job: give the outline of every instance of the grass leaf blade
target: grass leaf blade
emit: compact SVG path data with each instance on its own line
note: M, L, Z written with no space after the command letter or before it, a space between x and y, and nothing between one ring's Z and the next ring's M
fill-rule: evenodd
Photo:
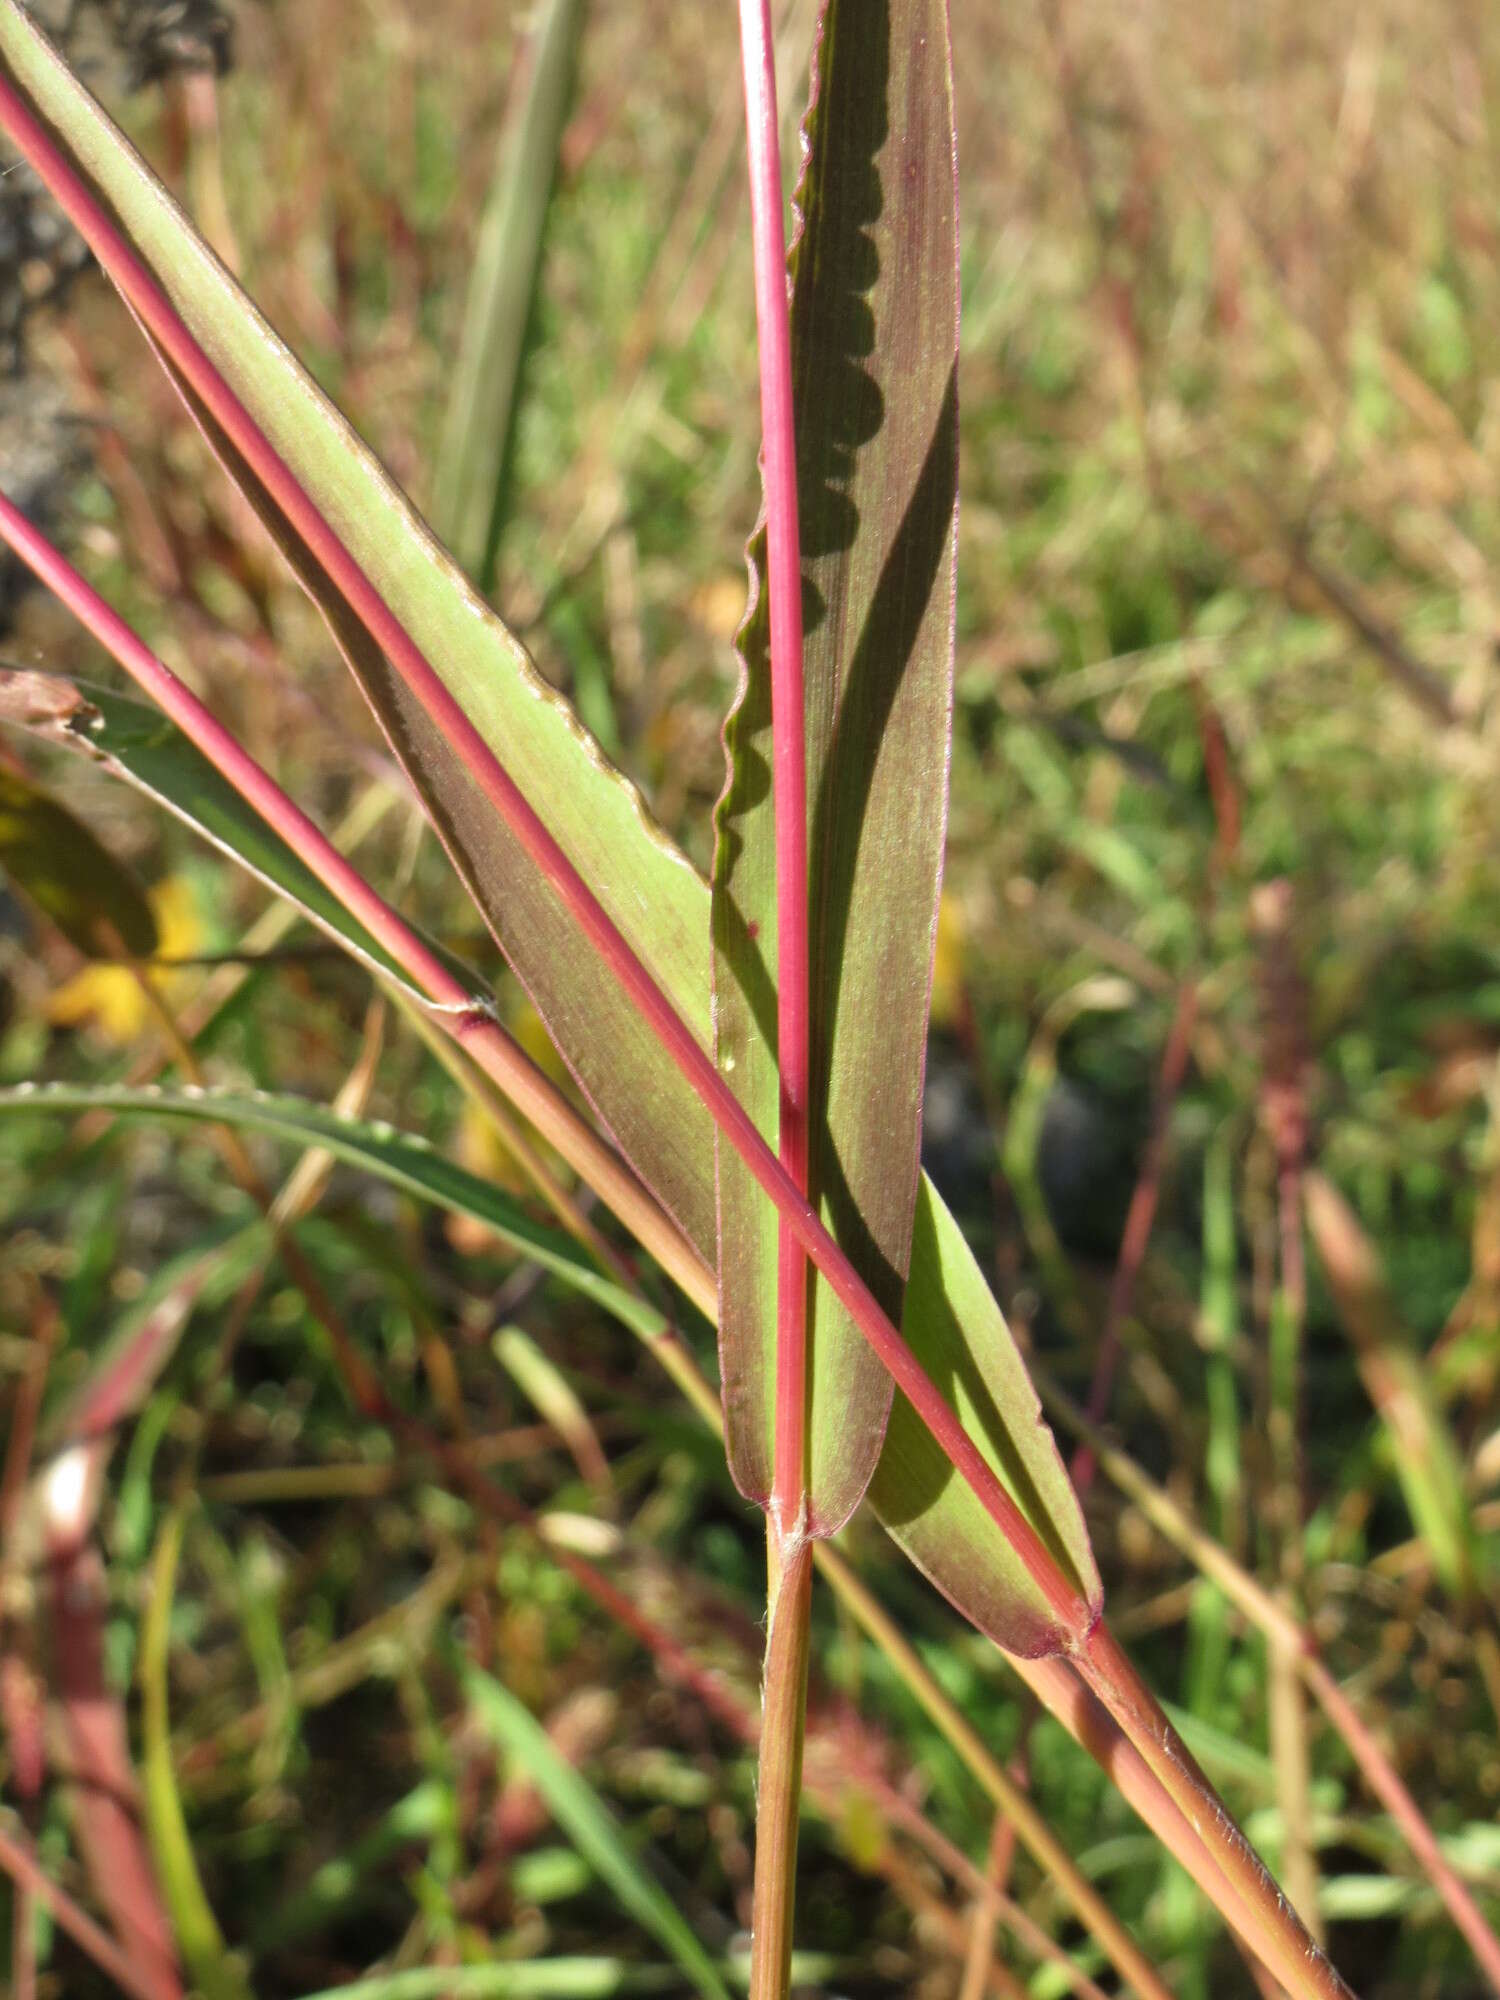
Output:
M61 675L0 667L0 722L24 727L46 742L85 755L154 800L300 910L314 924L383 978L397 982L422 1007L428 1004L387 950L359 923L286 842L256 813L177 726L148 704ZM482 986L471 969L428 939L428 948L483 1002Z
M561 1755L529 1711L496 1680L471 1666L462 1676L475 1716L492 1741L522 1766L562 1828L631 1915L663 1946L707 2000L728 2000L726 1988L712 1960L670 1900L627 1847L614 1820L585 1779Z
M171 1091L153 1087L57 1085L0 1090L0 1116L105 1111L121 1116L152 1117L228 1125L264 1134L302 1148L318 1148L411 1194L482 1222L499 1238L591 1298L632 1330L650 1340L666 1330L666 1321L653 1307L598 1271L568 1237L532 1220L512 1197L453 1162L424 1141L381 1123L347 1118L314 1101L290 1096L208 1089Z
M455 378L449 403L435 487L434 523L481 589L490 590L501 520L502 492L529 319L534 306L558 152L570 98L583 10L582 0L551 0L532 36L527 79L515 122L507 121L475 250Z
M208 2000L251 2000L251 1989L239 1964L229 1953L201 1882L173 1768L168 1713L167 1671L171 1612L184 1518L178 1508L165 1521L152 1563L152 1592L142 1627L139 1672L142 1696L144 1814L152 1850L179 1945L196 1989Z
M889 1315L899 1319L917 1187L922 1077L943 844L951 713L957 439L957 232L946 14L934 0L905 0L866 16L830 0L821 21L798 192L801 226L792 248L792 344L803 559L813 1022L811 1192ZM777 1131L778 1063L771 994L777 986L775 817L765 778L772 752L765 523L752 543L753 604L740 641L745 675L724 735L731 773L717 815L714 920L717 1049L720 1066L769 1139ZM762 1499L770 1485L777 1228L742 1166L720 1146L721 1333L731 1460L743 1490ZM810 1503L814 1531L833 1532L860 1501L879 1454L891 1387L826 1284L814 1283L810 1332Z

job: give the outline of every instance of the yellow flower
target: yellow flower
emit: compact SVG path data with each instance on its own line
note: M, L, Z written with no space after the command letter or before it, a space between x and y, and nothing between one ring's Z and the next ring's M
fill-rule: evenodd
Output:
M152 1024L149 1004L132 972L121 966L100 962L89 964L53 992L47 1007L48 1018L57 1027L90 1024L99 1036L120 1046L135 1043ZM184 875L167 877L148 894L158 930L158 955L164 959L189 956L206 948L207 932L193 887ZM195 975L188 971L157 970L148 975L157 991L174 1007L183 991L191 991Z

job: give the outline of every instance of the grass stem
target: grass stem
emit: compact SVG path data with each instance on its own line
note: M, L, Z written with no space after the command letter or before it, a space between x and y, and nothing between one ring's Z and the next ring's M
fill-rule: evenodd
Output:
M773 35L769 0L741 0L740 15L762 419L772 703L777 930L778 1157L790 1183L807 1196L810 1064L807 793L800 547L787 271ZM812 1562L804 1532L807 1515L807 1263L804 1248L784 1213L778 1220L773 1472L767 1531L768 1623L759 1761L750 2000L784 2000L790 1984L807 1681Z
M787 271L773 37L769 0L741 0L740 14L762 418L772 706L777 918L777 1002L780 1162L799 1192L807 1194L810 1069L807 789L800 548ZM777 1347L772 1512L783 1531L795 1532L806 1510L806 1268L804 1249L783 1216L778 1233Z
M792 1956L795 1883L806 1710L813 1543L805 1537L782 1538L773 1521L768 1522L768 1625L763 1688L763 1713L758 1775L753 1925L749 2000L783 2000L789 1989Z
M1101 1619L1074 1660L1078 1672L1162 1788L1166 1797L1196 1831L1249 1926L1241 1933L1294 2000L1351 2000L1351 1991L1320 1950L1233 1820L1218 1804L1212 1787L1109 1629Z

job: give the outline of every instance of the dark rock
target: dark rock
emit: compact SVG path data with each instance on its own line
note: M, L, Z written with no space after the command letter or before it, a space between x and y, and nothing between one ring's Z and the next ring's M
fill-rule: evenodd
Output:
M1112 1264L1118 1252L1126 1214L1135 1183L1143 1137L1143 1121L1129 1108L1080 1081L1060 1076L1047 1098L1038 1139L1036 1166L1038 1183L1052 1226L1064 1248L1074 1255Z

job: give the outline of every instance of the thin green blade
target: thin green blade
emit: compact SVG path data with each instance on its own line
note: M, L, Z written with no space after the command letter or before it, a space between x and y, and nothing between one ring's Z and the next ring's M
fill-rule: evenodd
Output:
M876 8L829 0L816 44L794 246L791 326L804 589L813 1075L810 1194L892 1319L900 1321L918 1179L922 1083L946 812L951 711L957 446L957 224L947 22L944 0L903 0ZM745 673L724 735L731 773L718 812L713 904L716 1047L721 1070L772 1145L777 1137L775 814L769 781L772 735L764 528L751 545L755 598L740 642ZM771 1486L775 1398L777 1223L741 1160L719 1144L720 1332L729 1458L741 1490L764 1504ZM813 1282L809 1318L808 1502L813 1532L832 1533L858 1505L878 1459L891 1400L891 1382L825 1283Z
M123 950L136 958L149 958L157 947L156 924L142 889L130 871L105 848L90 828L39 787L13 770L0 768L0 878L8 878L86 957L114 958Z
M515 1250L545 1267L647 1340L665 1331L666 1321L654 1308L596 1270L569 1237L533 1221L520 1205L495 1186L461 1168L423 1140L380 1122L348 1118L310 1099L231 1090L58 1084L0 1089L0 1115L106 1111L115 1115L225 1124L254 1131L303 1148L318 1148L415 1196L481 1222Z
M507 121L478 238L468 290L458 362L448 406L436 481L433 519L445 541L486 592L491 586L501 522L502 490L521 372L526 331L540 274L544 231L571 91L583 11L582 0L551 0L530 39L529 74L514 118Z
M1445 1589L1460 1598L1472 1595L1487 1578L1482 1540L1475 1530L1464 1482L1462 1457L1413 1338L1400 1322L1377 1248L1362 1227L1355 1212L1328 1177L1314 1169L1304 1177L1304 1203L1310 1235L1339 1316L1350 1337L1362 1381L1390 1440L1390 1457L1417 1531L1430 1548L1434 1567Z
M392 958L172 722L148 704L60 675L0 666L0 723L24 728L46 742L88 757L152 798L269 887L295 904L310 921L380 976L396 982L421 1006L427 1005ZM487 1004L482 986L473 970L429 940L428 946L473 993L477 1006Z
M491 1740L523 1768L557 1821L630 1915L655 1937L707 2000L728 2000L728 1994L714 1962L656 1880L648 1874L625 1841L616 1822L594 1790L560 1752L530 1712L498 1682L474 1667L465 1667L462 1679L475 1717Z
M183 1510L173 1509L162 1528L151 1567L152 1587L141 1629L139 1672L142 1701L144 1815L153 1854L179 1946L194 1985L206 2000L254 2000L242 1963L228 1949L202 1882L174 1769L169 1727L168 1668L171 1614L183 1529Z

